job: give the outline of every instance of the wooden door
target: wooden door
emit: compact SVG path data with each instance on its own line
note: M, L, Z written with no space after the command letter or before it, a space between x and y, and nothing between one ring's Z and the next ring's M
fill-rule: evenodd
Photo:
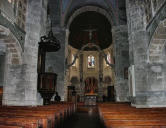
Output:
M115 101L114 96L114 86L108 86L107 89L108 100L111 101Z

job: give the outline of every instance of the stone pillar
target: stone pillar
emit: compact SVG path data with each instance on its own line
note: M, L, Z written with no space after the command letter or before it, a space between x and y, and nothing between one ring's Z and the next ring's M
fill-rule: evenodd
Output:
M145 27L144 22L145 24L144 17L144 11L143 6L144 8L143 1L135 0L132 1L128 0L126 1L127 15L128 26L129 38L129 46L130 60L130 64L133 65L134 65L135 75L134 73L135 79L135 83L136 97L133 97L132 102L132 104L139 104L145 100L145 98L143 94L143 91L147 90L147 74L146 61L146 57L147 39L148 36L145 30Z
M160 86L163 85L160 80L163 75L162 74L161 70L163 70L162 66L160 65L150 65L148 62L148 48L150 40L150 38L149 34L146 30L146 18L144 1L136 0L130 1L132 0L128 0L126 1L127 15L128 24L129 40L130 61L130 62L133 66L134 64L135 75L134 73L135 79L135 87L136 95L132 100L132 105L138 107L148 107L159 106L165 102L164 98L165 96L164 88Z
M99 62L98 60L99 66L99 70L98 83L98 101L103 101L103 97L102 99L103 93L103 87L104 89L103 80L103 57L101 53L99 55Z
M70 70L66 68L65 67L65 78L64 91L64 101L67 101L68 99L67 100L68 96L67 97L68 94L68 88L70 80L69 79L70 77L69 76ZM68 40L70 32L69 29L66 29L65 45L66 46L65 49L65 62L66 60L65 65L67 67L68 62L66 61L68 61L68 57L70 53L69 53L67 45L68 45Z
M132 50L131 50L133 55L133 62L135 73L134 75L135 79L135 86L136 96L132 102L134 104L146 104L146 91L148 91L148 78L147 80L148 73L147 56L147 50L148 34L144 31L139 31L141 32L137 32L131 35L130 35L129 39L131 47L130 45L130 48L133 47L132 48Z
M113 40L115 52L115 73L116 77L115 84L115 89L116 93L115 95L116 101L118 101L123 102L128 101L128 81L124 76L124 69L129 67L129 52L128 35L127 26L125 25L121 25L119 26L115 26L112 28Z
M80 60L79 61L80 75L80 101L83 102L84 100L84 87L83 74L83 54L80 54L80 58L79 56Z
M27 3L26 24L26 28L25 29L26 33L24 49L25 49L22 56L23 58L23 64L19 65L15 65L7 64L8 66L8 70L6 74L7 80L4 91L3 102L4 105L12 105L23 106L30 105L35 106L41 104L42 104L42 100L40 96L37 92L37 69L38 49L38 43L40 39L40 36L44 34L44 30L46 22L47 1L39 0L28 0Z

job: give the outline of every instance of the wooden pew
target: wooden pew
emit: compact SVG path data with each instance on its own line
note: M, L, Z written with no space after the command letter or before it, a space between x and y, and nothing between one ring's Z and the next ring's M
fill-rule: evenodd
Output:
M0 116L12 117L11 116L18 118L16 117L21 117L25 119L29 118L30 117L31 119L35 119L39 120L40 124L38 125L40 125L44 128L51 127L53 125L51 121L54 120L54 115L47 112L45 114L43 113L38 112L34 111L18 110L8 110L10 109L6 110L0 111Z
M155 126L160 127L158 126L162 126L166 127L166 120L147 120L143 119L141 120L109 120L105 121L105 126L108 128L114 128L126 126L143 126L141 127L146 126L153 126L155 128Z
M0 128L22 128L22 126L17 126L5 124L0 124Z
M0 125L17 125L18 127L31 128L39 128L37 127L46 128L54 128L57 123L62 122L59 120L61 120L68 116L72 113L74 108L74 104L70 103L60 103L58 104L45 106L31 107L5 106L1 106L0 109Z
M68 108L65 106L60 105L62 106L57 105L59 106L51 105L49 106L40 106L36 108L32 107L12 107L10 108L14 110L14 111L18 110L19 111L28 111L26 110L33 112L33 111L41 113L44 113L45 114L50 112L51 115L51 113L55 115L57 115L55 116L59 119L61 118L65 118L65 117L70 115L66 113L68 113ZM52 120L55 120L53 118L55 117L53 116L52 115Z
M100 117L106 127L107 128L144 128L166 128L166 108L162 108L144 109L137 109L132 107L131 108L129 104L117 103L108 103L104 104L99 104L99 109Z
M26 128L38 128L39 127L38 122L38 120L36 119L21 117L0 117L0 124L13 125L14 125Z

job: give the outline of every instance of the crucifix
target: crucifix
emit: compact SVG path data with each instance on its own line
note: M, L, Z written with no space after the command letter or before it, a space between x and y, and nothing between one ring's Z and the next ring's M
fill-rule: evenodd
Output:
M91 42L92 38L92 34L94 33L91 33L97 30L98 29L91 29L91 27L89 27L89 29L82 30L85 31L89 32L89 39Z

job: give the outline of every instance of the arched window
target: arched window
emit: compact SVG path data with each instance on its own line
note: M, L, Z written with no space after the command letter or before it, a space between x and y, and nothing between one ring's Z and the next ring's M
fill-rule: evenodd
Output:
M74 55L72 53L72 63L74 60ZM71 66L76 66L76 60L75 63Z
M26 11L27 1L25 0L19 0L17 4L17 25L24 30L25 29L25 25L26 17L25 19L26 15Z
M95 66L95 57L91 55L89 56L88 57L88 68L94 68Z
M109 52L107 55L107 60L110 65L111 63L111 56ZM109 66L108 63L107 66Z

